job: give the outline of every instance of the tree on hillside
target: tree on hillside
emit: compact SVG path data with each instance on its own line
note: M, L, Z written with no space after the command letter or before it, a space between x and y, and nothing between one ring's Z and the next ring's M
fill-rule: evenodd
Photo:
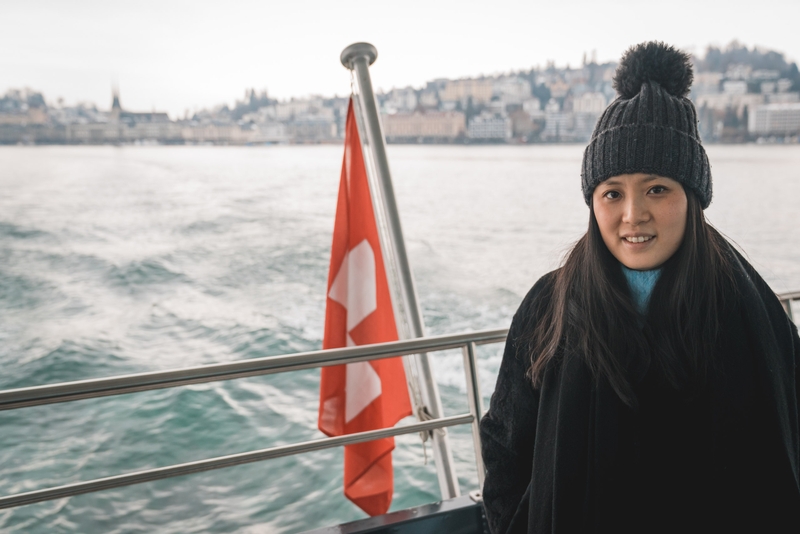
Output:
M703 58L695 58L695 66L699 72L726 72L731 65L741 64L750 66L754 70L771 70L778 71L782 77L787 77L794 80L797 73L797 63L788 63L783 53L754 47L751 49L737 41L733 41L724 48L709 46Z
M538 98L542 107L550 100L551 96L551 91L546 85L542 83L532 89L532 92L535 97Z
M276 103L277 101L269 98L266 89L259 94L256 93L255 89L251 89L245 92L245 98L242 102L237 100L234 108L231 113L231 116L234 121L241 119L246 114L254 112L263 107Z

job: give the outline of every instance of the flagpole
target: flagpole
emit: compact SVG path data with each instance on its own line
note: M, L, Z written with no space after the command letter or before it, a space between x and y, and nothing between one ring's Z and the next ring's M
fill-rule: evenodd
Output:
M397 275L394 279L398 285L404 311L402 319L405 324L403 335L413 338L425 337L424 324L403 236L386 153L385 142L368 67L377 59L377 49L369 43L355 43L342 50L341 63L353 72L358 91L358 104L356 108L359 127L365 134L367 147L366 153L372 161L368 168L375 176L380 189L381 204L385 228L391 251L387 263L394 265ZM447 432L442 432L433 432L433 450L439 485L443 500L459 497L460 492ZM434 378L432 368L427 354L418 354L417 358L422 384L420 393L424 407L417 407L417 418L422 419L425 415L420 409L427 409L428 415L437 419L444 415L438 388Z

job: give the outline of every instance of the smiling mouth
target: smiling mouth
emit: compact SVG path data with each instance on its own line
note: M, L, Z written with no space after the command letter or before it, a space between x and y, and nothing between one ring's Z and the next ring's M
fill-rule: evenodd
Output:
M637 237L625 237L624 239L629 242L632 243L640 243L648 241L654 238L656 236L639 236Z

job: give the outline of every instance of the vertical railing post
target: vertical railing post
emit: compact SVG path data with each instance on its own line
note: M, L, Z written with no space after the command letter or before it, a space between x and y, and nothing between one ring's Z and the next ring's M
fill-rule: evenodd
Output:
M792 299L788 298L787 299L781 300L781 305L782 304L787 315L790 320L792 321L794 320L793 316L792 307Z
M413 338L424 337L424 324L402 232L398 210L393 189L379 113L370 78L369 67L377 58L377 50L370 43L355 43L344 49L341 55L341 63L352 71L357 91L357 117L363 145L366 145L365 160L372 160L367 164L368 175L373 174L379 190L372 193L382 201L375 206L376 216L382 219L379 229L386 238L381 241L389 250L385 255L387 267L394 270L394 275L389 277L396 309L400 309L398 329L401 337ZM448 499L460 496L460 491L446 429L441 429L433 432L433 451L442 498ZM421 400L428 415L434 418L443 417L443 410L438 389L427 354L416 355L420 378L419 391ZM424 414L418 409L417 417L421 419Z
M474 419L472 423L473 443L475 451L475 460L479 487L483 488L485 473L485 468L482 460L480 432L479 427L481 418L484 412L482 398L480 391L476 355L476 343L470 342L463 346L463 362L466 379L469 408Z

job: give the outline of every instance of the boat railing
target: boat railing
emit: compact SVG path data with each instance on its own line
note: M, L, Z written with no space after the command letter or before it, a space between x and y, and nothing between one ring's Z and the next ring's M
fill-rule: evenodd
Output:
M208 365L14 389L0 392L0 410L7 410L196 384L201 383L251 377L421 353L434 353L446 350L462 349L469 412L381 429L313 440L145 470L0 497L0 509L8 508L222 468L395 436L424 432L457 425L471 424L479 488L483 485L484 470L480 450L479 423L484 411L479 385L476 355L477 345L504 342L508 329L496 329L467 333L428 337L394 342L266 357Z
M484 470L480 450L479 423L484 412L478 377L476 350L478 345L504 342L508 329L496 329L467 333L428 337L394 342L266 357L208 365L14 389L0 392L0 410L7 410L203 383L251 377L421 353L431 353L461 348L463 356L469 412L394 427L319 439L140 471L0 497L0 509L9 508L109 489L303 453L394 436L423 432L458 425L471 424L479 488L483 485ZM777 295L788 314L792 318L792 302L800 299L800 291Z

